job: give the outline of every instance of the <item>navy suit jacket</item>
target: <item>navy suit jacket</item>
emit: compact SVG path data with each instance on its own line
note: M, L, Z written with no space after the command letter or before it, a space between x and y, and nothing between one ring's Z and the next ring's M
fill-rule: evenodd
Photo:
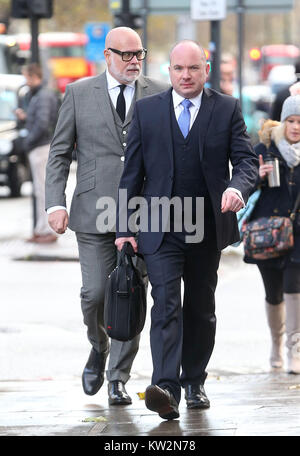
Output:
M199 114L200 118L199 137L199 153L206 182L213 208L216 224L217 246L220 250L237 241L239 237L236 216L234 212L221 213L221 200L224 190L228 187L233 187L240 190L246 202L258 176L258 160L250 141L237 99L220 93L211 89L204 89ZM171 121L171 111L173 107L172 88L164 92L137 101L128 139L127 148L125 155L125 164L119 187L127 190L127 200L137 196L143 196L148 200L152 197L167 197L171 199L174 176L174 166ZM157 232L139 232L139 252L149 254L154 253L159 247L163 239L164 234L161 229ZM117 237L132 236L133 232L119 228L119 202L117 214ZM232 165L232 177L230 177L229 160ZM132 211L128 210L128 218Z

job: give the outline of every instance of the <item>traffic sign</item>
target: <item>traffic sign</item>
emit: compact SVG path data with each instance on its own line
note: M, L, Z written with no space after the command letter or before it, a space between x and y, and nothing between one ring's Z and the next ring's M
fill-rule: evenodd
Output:
M88 61L95 62L100 62L105 60L103 52L105 48L105 42L106 36L110 29L110 24L106 23L87 23L85 26L85 32L88 38L88 41L86 45L86 57Z
M191 8L191 19L196 20L200 20L213 21L225 19L226 15L226 0L191 0L190 6Z

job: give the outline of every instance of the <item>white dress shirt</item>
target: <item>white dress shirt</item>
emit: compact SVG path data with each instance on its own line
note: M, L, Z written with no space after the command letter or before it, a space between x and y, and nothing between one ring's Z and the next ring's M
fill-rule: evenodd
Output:
M108 70L106 70L107 84L108 92L110 96L112 103L116 109L117 99L120 92L120 82L119 82L110 74ZM123 93L124 95L126 106L126 116L130 108L135 92L135 80L131 83L126 85L126 86Z
M189 130L191 129L194 122L200 109L203 91L201 91L201 92L198 96L189 99L192 104L189 109L191 117L190 118L190 123ZM178 120L180 114L184 109L183 105L181 104L182 102L185 98L180 95L173 89L172 94L173 99L173 103L176 119Z

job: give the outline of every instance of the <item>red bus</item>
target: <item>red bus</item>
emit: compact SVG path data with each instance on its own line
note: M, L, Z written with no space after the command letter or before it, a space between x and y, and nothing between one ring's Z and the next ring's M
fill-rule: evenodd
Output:
M96 69L94 64L86 60L85 55L85 48L88 38L84 33L58 32L40 33L38 38L40 53L41 63L46 73L49 71L54 80L58 90L64 93L67 84L83 77L91 76L96 74ZM30 52L31 34L18 34L16 37L23 55L28 57Z
M297 46L281 44L282 45L266 45L261 48L261 76L262 80L267 80L269 73L274 66L279 65L294 65L295 61L300 57L300 50Z

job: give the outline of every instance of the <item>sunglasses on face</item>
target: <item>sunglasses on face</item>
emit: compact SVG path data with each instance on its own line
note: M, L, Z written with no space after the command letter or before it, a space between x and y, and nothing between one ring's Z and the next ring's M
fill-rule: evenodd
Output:
M126 62L127 62L131 61L136 55L137 60L144 60L146 57L147 53L147 49L142 49L135 52L131 51L125 51L123 52L113 48L109 48L107 49L121 56L122 60Z

